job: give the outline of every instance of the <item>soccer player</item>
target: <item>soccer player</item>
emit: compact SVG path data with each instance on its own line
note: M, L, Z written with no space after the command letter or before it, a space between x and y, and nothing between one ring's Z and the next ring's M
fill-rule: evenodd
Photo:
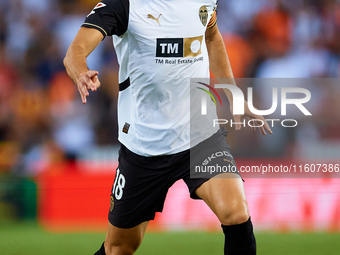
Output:
M187 185L192 199L203 199L216 215L221 223L225 238L224 254L256 254L256 245L242 181L238 173L225 173L223 178L190 178L190 150L202 161L216 151L224 151L227 159L217 158L210 160L213 164L235 165L226 142L226 133L224 129L210 128L211 123L201 123L199 135L190 133L190 78L195 77L209 78L209 68L216 77L233 78L232 72L221 35L216 24L216 14L217 0L102 0L89 14L68 50L64 62L67 72L77 86L83 103L89 95L89 90L96 91L100 85L97 71L88 69L86 58L106 36L112 36L119 64L119 89L118 114L119 140L121 144L119 155L119 163L112 189L108 228L105 242L95 254L111 255L126 254L133 254L141 244L148 222L154 218L156 212L162 211L165 198L169 187L179 179L183 179ZM244 102L246 117L263 120L264 126L260 128L261 134L272 133L264 118L249 111L247 102ZM241 128L241 116L234 116L237 130ZM232 106L233 98L231 92L226 89L226 94Z

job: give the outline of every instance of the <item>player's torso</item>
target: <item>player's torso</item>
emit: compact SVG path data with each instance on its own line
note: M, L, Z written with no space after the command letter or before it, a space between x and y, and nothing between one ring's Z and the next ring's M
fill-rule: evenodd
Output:
M190 105L190 78L209 77L209 64L207 50L205 44L205 31L215 7L216 1L192 0L129 0L129 17L128 28L125 34L120 37L114 36L114 42L120 66L119 83L129 80L129 87L120 93L119 106L119 118L120 130L126 123L130 124L129 134L120 133L120 140L124 143L136 147L135 152L142 154L137 148L145 148L146 154L161 153L171 153L180 151L188 147L189 134L188 123L190 119L189 109ZM139 144L134 144L137 140ZM152 148L157 143L156 147Z

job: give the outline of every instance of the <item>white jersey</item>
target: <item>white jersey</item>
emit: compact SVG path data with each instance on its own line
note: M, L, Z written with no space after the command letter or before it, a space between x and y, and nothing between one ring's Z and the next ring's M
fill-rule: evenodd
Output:
M104 36L112 35L119 65L119 84L120 88L118 106L119 141L134 153L145 156L151 156L173 154L186 150L207 138L217 131L218 127L212 128L210 123L202 123L199 134L193 134L190 129L190 78L209 78L209 62L205 39L205 32L208 25L213 26L216 21L216 0L106 0L99 3L88 16L82 26L98 29Z

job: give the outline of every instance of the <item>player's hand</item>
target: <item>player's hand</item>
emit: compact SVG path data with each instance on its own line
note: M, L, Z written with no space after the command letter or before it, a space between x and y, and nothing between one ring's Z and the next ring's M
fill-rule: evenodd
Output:
M98 78L98 71L91 70L87 70L89 71L80 74L78 78L76 83L77 83L78 90L80 94L83 104L87 103L86 102L86 97L90 96L88 90L95 91L100 87L100 82Z
M244 115L233 115L234 120L237 124L235 126L235 130L240 130L242 126L241 121L242 118L247 117L248 117L248 120L254 120L250 122L252 126L259 126L260 132L264 135L266 135L266 132L270 134L274 134L269 126L269 125L265 119L262 115L257 115L253 113L249 110L248 104L245 100L244 105ZM233 114L232 102L230 105L230 109ZM252 130L256 131L256 128L251 126Z

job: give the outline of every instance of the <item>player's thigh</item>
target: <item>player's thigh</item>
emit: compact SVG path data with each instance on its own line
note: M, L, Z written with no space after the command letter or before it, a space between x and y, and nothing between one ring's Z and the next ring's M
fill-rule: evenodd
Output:
M230 173L224 173L226 174L221 174L204 182L201 186L196 189L196 195L205 201L206 203L216 215L219 219L222 224L226 225L230 225L239 224L244 222L248 220L249 214L247 202L242 179L238 174Z
M145 231L148 224L148 221L145 222L143 222L136 226L131 228L120 228L113 226L110 222L108 225L108 230L106 235L105 244L106 255L117 254L133 254L137 250L141 243L144 236Z

